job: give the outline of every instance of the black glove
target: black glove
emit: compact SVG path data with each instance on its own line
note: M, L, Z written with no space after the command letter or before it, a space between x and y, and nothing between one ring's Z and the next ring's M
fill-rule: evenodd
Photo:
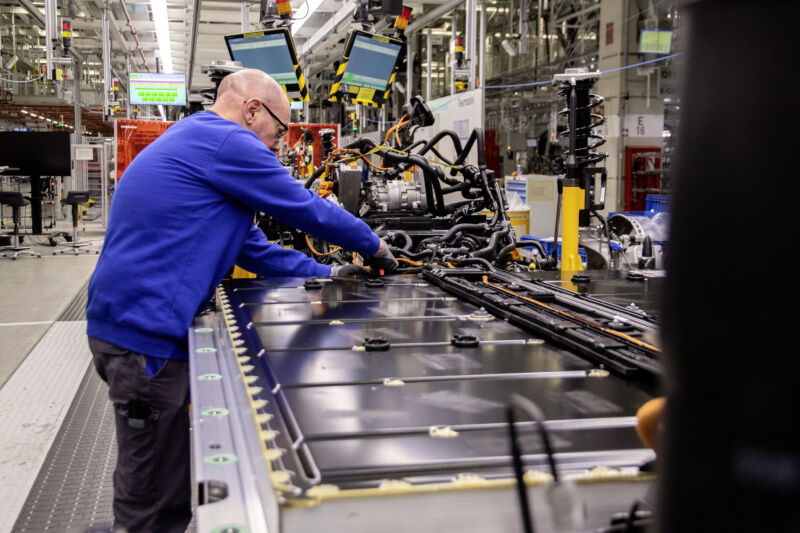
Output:
M386 273L390 273L394 271L398 268L399 264L396 258L394 257L385 241L381 238L381 246L376 254L367 258L366 261L376 272L382 270Z
M361 266L353 264L337 265L335 264L331 266L331 276L349 276L353 275L362 276L367 276L371 273L369 270Z

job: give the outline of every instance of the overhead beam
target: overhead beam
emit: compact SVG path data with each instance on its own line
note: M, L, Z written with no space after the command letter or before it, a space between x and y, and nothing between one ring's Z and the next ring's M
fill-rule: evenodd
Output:
M324 24L302 44L299 46L298 55L302 57L310 51L318 43L333 33L341 22L352 16L354 9L353 4L345 4Z
M406 35L410 35L418 30L423 28L440 18L446 15L454 9L464 4L466 0L451 0L444 4L443 4L431 11L424 14L409 24L405 32Z
M193 75L194 74L196 50L199 19L199 15L201 4L201 0L193 0L192 27L190 34L191 36L191 40L189 50L189 63L187 77L187 88L191 91Z

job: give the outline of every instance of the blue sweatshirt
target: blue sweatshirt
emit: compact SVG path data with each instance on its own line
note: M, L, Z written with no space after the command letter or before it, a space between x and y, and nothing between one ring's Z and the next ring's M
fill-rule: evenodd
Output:
M365 255L375 254L381 242L365 223L301 186L254 133L211 112L202 112L180 120L146 148L128 166L114 193L104 245L89 285L87 309L87 334L133 351L161 359L187 359L187 331L197 311L209 300L215 287L233 263L263 276L328 276L331 269L300 253L268 242L262 231L253 224L256 209L322 240Z

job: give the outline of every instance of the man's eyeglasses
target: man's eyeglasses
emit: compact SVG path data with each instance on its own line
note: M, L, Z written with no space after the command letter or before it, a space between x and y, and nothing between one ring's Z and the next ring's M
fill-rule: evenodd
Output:
M288 126L275 115L262 101L261 104L264 108L270 115L273 118L277 121L281 128L278 132L277 138L282 138L288 131Z

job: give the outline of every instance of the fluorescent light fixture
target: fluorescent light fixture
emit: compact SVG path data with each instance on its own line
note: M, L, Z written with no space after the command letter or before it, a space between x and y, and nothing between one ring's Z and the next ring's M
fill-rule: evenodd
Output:
M21 113L26 114L30 113L28 111L23 109L22 111L21 109Z
M307 8L307 12L305 16L301 19L296 21L291 24L291 32L294 37L309 19L311 14L315 12L322 4L324 0L307 0L306 3Z
M508 39L501 40L501 45L509 56L513 57L517 55L516 41L513 42Z
M150 0L152 15L155 28L161 62L162 71L165 73L173 73L173 68L171 46L169 31L168 14L166 0Z

